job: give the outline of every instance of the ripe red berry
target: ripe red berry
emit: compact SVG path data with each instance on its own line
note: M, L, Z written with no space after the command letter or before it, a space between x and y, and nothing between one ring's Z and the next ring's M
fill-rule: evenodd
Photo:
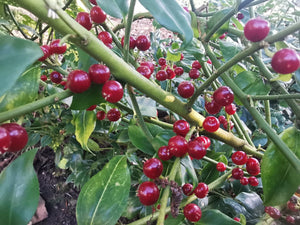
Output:
M195 68L192 68L189 72L189 76L191 79L195 79L199 78L200 74L199 70Z
M218 38L221 40L225 38L226 37L226 33L224 33Z
M96 109L97 105L93 105L91 106L85 110L89 111L94 111L92 110Z
M60 72L54 71L50 74L50 80L54 83L58 84L62 81L63 77L62 74L58 73Z
M161 160L166 161L171 159L173 155L171 153L168 146L161 146L158 151L158 156Z
M167 79L168 75L166 71L164 70L159 70L156 74L156 79L159 81L165 81Z
M96 23L100 24L105 22L107 16L103 10L98 6L94 6L90 11L90 16L92 21Z
M209 116L204 119L206 120L204 120L202 125L204 129L208 132L214 132L218 130L220 126L220 124L217 118L213 116Z
M191 203L187 204L184 208L184 215L186 218L187 219L192 222L196 222L200 220L202 215L202 212L199 206L195 204Z
M247 177L243 177L240 179L240 183L243 185L248 185L249 182Z
M168 142L168 148L169 146L170 153L176 157L180 157L184 156L187 152L188 148L188 145L186 139L184 137L177 135L172 137L171 137Z
M158 59L158 64L161 66L166 65L166 59L162 57Z
M247 154L243 151L237 151L233 153L231 157L233 163L237 165L242 165L246 164L246 163L248 159L248 158Z
M181 55L180 61L184 59L184 54L182 52Z
M216 169L220 172L224 172L226 170L226 166L225 163L221 162L218 162L216 166Z
M106 115L108 120L112 122L118 121L120 119L121 115L120 111L116 108L113 108L109 110Z
M181 67L176 67L174 70L175 75L177 76L181 76L184 72L183 68Z
M60 40L58 39L54 40L53 40L50 45L50 53L53 54L64 54L66 52L67 48L66 44L64 44L60 45Z
M260 172L260 166L259 161L255 158L249 158L247 161L246 165L246 169L249 174L255 176L259 174Z
M99 121L100 119L100 121L105 119L106 113L103 111L99 111L96 113L96 117Z
M46 75L41 75L40 79L43 81L47 81L47 79L48 79Z
M258 179L254 176L252 176L248 178L249 184L249 185L254 186L258 186L259 184Z
M171 80L171 79L175 78L176 75L173 69L169 68L166 69L166 70L168 77L167 79Z
M234 217L234 220L238 222L240 222L240 218L236 217Z
M242 13L238 13L237 16L238 19L241 20L244 18L244 14Z
M74 93L81 93L89 89L91 82L90 78L86 72L82 70L75 70L70 72L67 78L67 87Z
M146 78L148 79L151 77L151 73L152 74L150 69L148 68L150 67L144 66L139 66L136 70L142 75Z
M102 88L102 95L105 100L111 103L115 103L121 100L124 94L122 85L117 81L113 80L109 80L105 82Z
M268 34L270 29L269 24L267 21L260 18L256 18L249 20L245 25L244 30L244 34L247 39L252 42L258 42L264 39Z
M228 130L228 121L226 120L223 124L225 130ZM231 120L229 123L230 127L230 131L231 130L234 128L234 124Z
M85 12L79 12L77 15L75 20L81 25L88 30L91 30L92 26L92 23L89 13Z
M0 127L0 153L4 153L4 152L8 151L11 144L11 138L9 134L8 130L1 126Z
M234 94L230 88L226 86L221 86L216 90L214 91L213 96L214 101L218 104L222 106L224 106L228 105L232 103L234 99Z
M130 36L129 39L129 49L134 49L136 46L136 39L134 37ZM121 44L123 48L124 46L124 41L125 37L123 36L121 39Z
M206 149L203 144L199 142L196 140L192 141L189 141L188 144L188 153L191 157L199 160L203 158L206 154Z
M44 45L40 46L40 47L43 53L43 56L38 59L38 61L42 61L41 62L46 60L51 54L50 50L50 46L46 45Z
M138 194L139 199L142 204L147 206L152 205L157 202L158 198L159 198L160 192L156 184L150 181L146 181L139 185L137 196Z
M91 4L96 5L97 5L97 4L96 0L89 0Z
M111 34L110 33L106 31L103 31L98 34L98 39L99 39L106 45L112 44L113 39L112 38Z
M230 115L232 115L236 112L236 108L235 104L232 103L225 106L225 112Z
M295 218L292 216L288 215L287 217L286 215L286 221L291 224L295 224Z
M151 75L153 73L155 68L154 69L154 64L151 62L144 62L140 63L140 66L144 66L148 67L151 71Z
M184 98L189 98L193 96L195 90L194 86L191 82L187 81L184 81L180 83L177 90L179 95Z
M158 178L162 173L163 169L163 166L160 160L156 158L151 158L146 161L143 166L143 171L146 176L152 179Z
M193 194L193 185L189 183L185 183L182 187L182 189L183 193L187 196L189 196Z
M210 139L207 137L202 135L198 137L195 139L195 140L203 144L206 150L207 149L210 147L211 143Z
M274 207L268 206L266 207L265 208L265 212L270 215L270 217L274 218L275 219L279 219L281 216L280 210Z
M195 60L197 61L194 61L192 64L192 68L194 68L198 70L202 68L201 63L200 65L199 61Z
M218 104L213 100L209 101L211 102L207 101L205 103L205 108L208 113L213 115L219 113L222 108L222 106Z
M287 74L295 72L299 67L300 65L300 57L297 52L293 49L291 49L286 48L278 51L274 54L272 58L271 65L275 72L282 74Z
M244 178L244 173L242 169L237 167L238 168L234 168L232 171L232 177L235 179L240 180L243 176Z
M136 40L136 46L139 50L144 51L148 50L149 49L151 44L149 38L148 40L147 36L143 35L139 36L138 37Z
M207 62L208 64L212 64L212 63L211 59L208 59Z
M68 82L64 81L62 81L61 80L60 85L64 86L64 90L68 89L67 88L66 83Z
M199 198L205 198L207 195L209 191L208 185L206 183L200 182L194 190L194 194Z
M226 116L220 115L218 118L219 122L222 124L223 124L227 121L225 117Z
M180 135L184 137L185 137L188 132L189 132L190 128L190 126L188 122L184 120L177 120L173 125L173 129L174 133L178 134L176 135Z
M103 84L107 81L109 80L110 76L110 70L107 66L100 64L94 64L89 67L89 69L88 74L92 82L99 84Z
M8 123L0 125L2 126L0 127L5 128L9 135L11 143L10 144L8 149L6 150L9 152L14 152L22 150L26 145L28 141L28 136L27 131L23 127L18 124L14 123Z

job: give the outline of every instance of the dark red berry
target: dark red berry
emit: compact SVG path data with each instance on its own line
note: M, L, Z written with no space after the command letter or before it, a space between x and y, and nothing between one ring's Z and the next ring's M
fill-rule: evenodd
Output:
M142 75L146 78L148 79L151 77L151 73L152 74L150 69L148 68L150 67L144 66L139 66L136 70Z
M11 144L11 138L9 134L8 130L3 127L0 126L0 153L4 153L4 152L8 151Z
M200 74L199 70L194 68L192 68L189 72L189 76L191 79L195 79L199 78Z
M208 132L214 132L218 130L220 126L220 124L217 118L213 116L209 116L205 118L202 125L204 129Z
M292 224L295 224L295 218L292 216L288 215L287 217L286 215L286 221Z
M100 119L100 121L105 119L106 113L103 111L99 111L96 113L96 117L99 121Z
M148 50L149 49L151 44L149 38L148 40L147 36L143 35L139 36L138 37L136 40L136 46L139 50L144 51Z
M89 89L91 82L90 78L86 72L82 70L75 70L70 72L67 78L67 87L74 93L81 93Z
M226 120L223 124L225 130L228 130L228 121ZM229 121L230 129L231 131L234 127L234 123L231 121Z
M218 104L213 100L209 101L211 102L207 101L205 103L205 108L208 113L213 115L219 113L222 108L222 106Z
M234 168L232 171L232 177L235 179L240 180L243 176L244 178L244 173L242 169L237 167L238 168Z
M50 74L50 80L54 83L58 84L62 81L63 77L62 74L58 73L60 72L54 71Z
M245 25L244 30L244 34L247 39L252 42L258 42L264 39L268 34L270 29L269 24L267 21L260 18L256 18L249 20Z
M168 148L169 146L170 153L176 157L180 157L184 156L187 152L188 148L188 145L186 139L184 137L177 135L172 137L171 137L168 142Z
M184 54L182 52L181 55L180 61L184 59Z
M244 14L242 13L238 13L237 16L238 19L241 20L244 18Z
M227 121L225 117L225 116L222 115L218 117L219 122L222 124L223 124Z
M176 74L175 74L174 70L173 70L169 68L166 69L166 70L168 77L167 79L171 79L170 80L174 78L175 78Z
M230 88L226 86L221 86L221 87L214 91L213 96L214 101L219 105L224 106L228 105L232 103L234 99L234 94Z
M249 182L247 177L243 177L240 179L240 183L243 185L248 185Z
M89 111L94 111L92 110L96 109L97 105L93 105L91 106L85 110Z
M156 158L151 158L146 161L143 166L143 171L146 176L152 179L158 178L162 173L163 169L163 166L160 160Z
M269 214L270 216L271 217L275 219L279 219L281 216L280 210L274 207L268 206L266 207L265 208L265 212Z
M247 154L243 151L237 151L233 153L231 157L233 163L237 165L242 165L246 164L246 163L248 159L248 158Z
M106 115L108 120L112 122L117 121L120 119L121 115L120 111L116 108L113 108L109 110Z
M159 198L160 192L156 184L150 181L146 181L139 185L138 192L137 194L141 203L144 205L148 206L152 205L157 202L158 198Z
M51 54L50 50L50 46L46 45L44 45L40 46L40 47L43 53L43 56L38 59L40 62L41 60L41 62L46 60Z
M200 65L199 61L195 60L197 61L194 61L192 64L192 68L194 68L198 70L202 68L201 63Z
M50 45L50 53L53 54L64 54L66 52L67 48L66 44L64 44L60 45L60 40L58 39L54 40L53 40Z
M40 79L43 81L47 81L47 79L48 79L46 75L41 75Z
M235 104L232 103L225 106L225 112L230 115L232 115L236 112L236 108Z
M202 135L198 137L195 139L195 140L203 144L206 150L207 149L210 147L211 143L210 139L207 137Z
M180 83L177 90L179 95L184 98L189 98L193 96L195 90L194 86L191 82L187 81L184 81Z
M94 6L90 11L90 16L92 21L96 23L100 24L105 22L107 16L103 10L98 6Z
M11 143L10 144L8 149L6 150L9 152L16 152L22 150L26 145L28 141L28 136L27 131L23 127L18 124L14 123L8 123L0 125L2 126L0 127L5 128L9 135ZM5 137L5 134L4 135Z
M174 133L178 134L176 135L180 135L184 137L185 137L188 132L189 132L190 128L190 126L188 122L184 120L177 120L173 125L173 129Z
M226 170L226 166L225 163L221 162L218 162L216 166L216 169L220 172L224 172Z
M246 165L246 169L249 174L255 176L259 174L260 172L260 166L259 161L255 158L249 158L247 161Z
M154 69L154 64L151 62L144 62L140 63L140 66L144 66L148 67L151 71L151 75L153 73L155 68Z
M187 196L189 196L193 194L193 185L189 183L185 183L182 187L182 189L183 193Z
M206 149L203 144L199 142L196 140L192 141L189 141L188 144L188 153L191 157L199 160L203 158L206 154Z
M193 203L191 203L187 204L184 208L184 215L186 218L187 219L192 222L196 222L200 220L202 215L202 212L199 206Z
M166 65L166 59L162 57L158 59L158 64L161 66Z
M134 49L136 46L136 39L134 37L130 36L129 39L129 49ZM121 44L123 48L124 46L124 41L125 37L123 36L121 39Z
M158 156L161 160L166 161L171 159L173 155L171 153L168 146L161 146L158 151Z
M205 198L207 195L209 191L208 185L206 183L200 182L194 190L194 194L199 198Z
M111 34L110 33L106 31L103 31L98 34L98 39L100 39L105 45L112 44L113 39L112 38Z
M164 70L159 70L156 74L156 79L159 81L165 81L168 77L168 75L166 71Z
M97 4L96 0L89 0L91 4L96 5L97 5Z
M293 202L289 200L287 203L287 208L292 211L295 212L299 210L296 208L296 203Z
M79 12L77 15L76 20L78 23L88 30L91 30L92 26L92 23L89 13L85 12Z
M66 81L62 81L61 80L60 85L64 86L64 90L68 89L67 88L67 84L66 86L67 82Z
M278 51L274 54L272 58L271 65L275 72L282 74L287 74L295 72L299 67L300 65L300 57L294 49L290 49L286 48Z
M257 178L254 176L252 176L248 178L249 184L249 185L254 186L258 186L259 183Z
M89 67L89 69L88 74L92 82L99 84L103 84L107 81L109 80L110 76L110 70L107 66L100 64L94 64Z
M122 85L117 81L113 80L109 80L105 82L102 88L102 95L105 100L111 103L115 103L121 100L124 94Z
M175 75L177 76L181 76L184 72L183 68L181 67L176 67L174 70Z

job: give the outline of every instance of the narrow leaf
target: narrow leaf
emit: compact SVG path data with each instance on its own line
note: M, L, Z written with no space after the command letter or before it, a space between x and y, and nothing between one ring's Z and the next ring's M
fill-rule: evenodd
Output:
M219 211L219 210L210 209L202 212L202 216L198 223L194 223L197 225L210 225L214 224L231 225L240 225L240 223L236 221Z
M144 133L140 127L135 125L130 125L128 128L128 133L130 140L134 146L141 150L143 152L147 154L152 155L156 152L155 151L152 145L148 140Z
M119 18L122 19L127 15L129 8L129 0L97 0L98 5L108 14L113 17Z

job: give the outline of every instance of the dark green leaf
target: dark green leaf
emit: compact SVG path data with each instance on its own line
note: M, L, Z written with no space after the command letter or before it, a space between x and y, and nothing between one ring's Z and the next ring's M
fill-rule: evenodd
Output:
M170 130L165 130L161 132L155 136L152 142L152 144L156 151L160 148L159 147L163 146L164 145L168 145L168 141L171 137L175 135L176 134L172 131Z
M130 125L128 128L128 133L130 140L134 146L135 146L143 152L147 154L152 155L156 152L155 151L152 145L148 140L144 133L140 127L135 125Z
M50 136L46 135L47 136L43 136L41 139L41 146L44 147L50 145L52 141L52 138Z
M183 214L179 214L175 219L173 216L169 215L167 219L164 221L164 225L184 225L185 223L184 224L185 216Z
M201 219L194 225L213 225L217 224L228 225L240 225L240 223L236 221L219 211L220 210L208 209L210 210L205 210L202 212L202 216Z
M260 197L257 193L253 192L247 193L248 192L243 192L236 196L235 200L239 201L251 215L253 219L254 218L259 218L263 215L264 211L264 206L262 201Z
M285 204L296 191L300 184L300 175L272 142L268 147L263 157L261 164L261 173L263 186L264 196L264 201L265 205L270 205L275 206ZM300 131L294 127L290 127L280 134L281 140L285 142L288 147L293 151L298 158L300 158Z
M299 87L300 85L300 69L298 69L294 74L296 75L294 76L297 84L298 84Z
M28 224L35 212L37 208L39 199L39 185L38 181L37 176L33 167L33 160L38 149L34 149L25 153L24 153L9 165L0 175L0 212L1 224L10 225L15 225Z
M194 168L192 161L189 156L185 156L185 157L181 159L181 165L182 169L181 170L184 176L189 176L185 178L185 181L189 181L187 180L192 179L194 187L198 184L198 180L197 175ZM185 171L186 169L186 173Z
M164 131L164 129L157 125L150 123L146 123L146 125L153 137L157 136L158 134Z
M207 23L207 28L206 32L208 33L214 26L214 25L226 16L231 10L231 8L226 8L216 13L211 17ZM229 24L229 20L223 24L214 34L211 39L214 40L218 38L224 33L228 30Z
M82 49L78 48L77 49L79 56L78 69L85 70L83 71L88 71L89 67L93 64L97 64L99 62L96 60L84 51Z
M1 80L0 85L0 97L4 93L11 88L20 75L24 72L26 68L34 62L40 57L42 56L42 52L38 45L34 42L8 36L0 36L0 66L1 70L0 77Z
M129 195L130 185L130 174L127 165L127 160L125 156L116 156L110 160L103 169L89 180L83 187L78 198L76 210L76 216L78 225L115 225L119 218L122 214L127 205L127 200Z
M225 60L225 61L229 61L232 58L243 49L242 48L238 43L232 41L228 41L229 40L225 41L220 41L220 48L223 56Z
M220 173L219 172L216 168L216 165L211 163L207 163L209 164L206 164L201 172L201 180L206 183L210 183L214 181L214 180L218 178Z
M129 0L97 0L98 5L108 14L113 17L119 18L122 19L127 15L129 7Z

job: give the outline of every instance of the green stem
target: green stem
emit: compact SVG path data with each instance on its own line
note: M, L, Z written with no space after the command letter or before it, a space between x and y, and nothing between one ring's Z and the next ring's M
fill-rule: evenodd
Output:
M235 113L233 116L233 117L235 121L236 124L237 122L237 125L242 132L247 141L251 146L255 147L255 146L250 137L247 131L246 129L245 131L244 125L243 125L241 120L237 114Z
M250 96L248 97L252 99L253 100L274 100L291 99L300 99L300 94L296 93L294 94L289 94L273 95L258 95Z
M68 91L70 90L67 90L60 92L44 98L28 104L21 106L5 112L0 113L0 123L2 123L12 118L20 117L21 116L36 110L46 106L52 104L56 103L62 100L71 96L72 96L72 92Z
M128 15L125 28L124 46L124 58L125 62L128 62L129 52L130 35L131 27L133 19L134 8L136 3L136 0L131 0L130 3Z
M271 127L272 127L271 118L270 103L270 101L268 100L264 100L265 115L266 121L269 125ZM268 138L268 142L267 144L268 146L270 142L270 138Z
M137 21L136 20L145 18L152 19L153 17L149 12L145 12L143 13L139 13L133 16L133 21ZM121 29L125 28L125 23L121 23L117 25L111 30L114 32L114 33Z
M194 0L189 0L191 7L192 11L195 12L196 8L195 7Z

